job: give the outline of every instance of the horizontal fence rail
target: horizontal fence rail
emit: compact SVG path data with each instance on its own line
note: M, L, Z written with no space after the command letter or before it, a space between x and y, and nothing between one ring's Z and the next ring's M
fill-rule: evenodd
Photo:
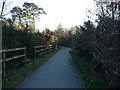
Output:
M24 57L24 61L26 58L26 48L24 47L22 48L8 49L6 49L0 50L0 53L2 53L2 61L0 63L4 63L2 64L3 68L2 66L3 71L0 73L1 75L2 73L4 78L6 74L6 64L9 60L10 61L23 57ZM20 51L23 51L22 54L18 54L20 55L16 54L16 52L19 52ZM7 55L10 53L14 53L15 52L15 54L13 55L9 55L9 58Z
M9 52L17 51L21 50L25 50L27 48L24 47L22 48L9 49L0 50L0 53Z
M6 73L7 69L6 67L9 67L10 64L11 67L11 64L15 66L16 69L16 65L17 67L21 62L24 63L24 66L27 62L26 47L22 47L24 48L18 48L10 49L6 49L0 50L0 54L2 55L2 61L1 59L0 64L2 64L2 72L0 72L0 75L3 75L3 78L6 77ZM51 50L55 48L54 46L50 45L46 46L37 46L33 47L34 49L34 60L35 60L40 56L44 55L51 51ZM20 59L23 58L25 59ZM31 51L30 53L32 53ZM14 64L15 61L15 65ZM17 61L17 64L16 63ZM9 65L8 64L9 62Z
M36 58L49 52L54 48L52 45L48 45L50 46L35 46L34 49L34 58L36 61Z

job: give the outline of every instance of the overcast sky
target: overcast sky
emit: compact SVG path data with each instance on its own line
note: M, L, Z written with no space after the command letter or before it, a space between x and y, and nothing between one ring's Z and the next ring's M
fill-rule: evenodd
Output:
M85 20L87 19L86 14L86 9L92 9L94 5L93 0L7 0L7 2L13 1L11 5L11 7L16 6L20 6L20 8L24 1L25 2L30 2L34 3L40 7L42 7L47 13L47 15L41 15L41 17L40 22L36 22L36 29L40 29L41 31L46 28L48 28L52 30L54 30L59 24L60 22L64 27L69 28L76 25L81 25L84 21ZM3 1L1 0L0 0L0 2ZM10 7L9 9L11 9ZM1 6L1 3L0 4Z

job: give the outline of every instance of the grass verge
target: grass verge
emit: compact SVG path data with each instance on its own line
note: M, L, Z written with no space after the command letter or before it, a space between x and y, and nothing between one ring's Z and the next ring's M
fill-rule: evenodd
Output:
M100 80L92 74L92 73L89 69L89 68L82 58L80 59L73 51L69 51L70 56L71 54L72 59L78 70L82 79L83 79L84 83L86 88L91 89L97 88L98 89L102 88L106 88L106 87L105 83Z
M20 85L20 81L21 83L25 78L26 80L26 76L27 77L42 65L48 60L57 52L59 51L59 49L55 50L56 49L53 50L47 54L43 56L38 60L37 60L30 65L28 67L28 65L24 67L23 66L21 70L16 72L9 75L7 79L3 80L2 83L3 84L2 87L5 88L15 88L19 83Z

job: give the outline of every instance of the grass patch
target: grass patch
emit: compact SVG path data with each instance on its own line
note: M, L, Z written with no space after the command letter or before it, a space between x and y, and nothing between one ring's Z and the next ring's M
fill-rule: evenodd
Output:
M99 89L100 88L106 88L106 87L105 83L100 80L92 74L92 73L89 69L88 65L83 61L85 60L81 58L81 60L73 51L69 51L70 54L74 63L76 66L80 74L80 75L84 82L86 88L90 89L93 88L91 89L95 88Z
M21 70L11 74L7 77L8 78L2 81L3 87L4 88L14 88L24 80L37 69L42 65L48 60L57 52L61 49L54 50L56 49L53 50L47 54L43 56L39 59L34 62L33 61L31 65L27 65L23 67L22 68Z

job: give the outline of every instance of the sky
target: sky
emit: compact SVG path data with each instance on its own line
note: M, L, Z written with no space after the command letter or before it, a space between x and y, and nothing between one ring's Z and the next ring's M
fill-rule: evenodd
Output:
M94 1L92 0L5 0L8 2L12 1L12 3L10 5L9 9L10 9L15 6L19 6L21 7L24 1L25 2L29 2L34 3L40 7L41 7L46 11L47 15L41 15L41 16L40 20L37 20L36 23L36 29L39 29L40 31L45 29L46 28L50 28L48 29L52 30L56 29L59 24L61 23L64 26L62 27L69 28L73 26L80 25L84 24L82 23L87 20L86 14L86 10L88 9L93 10L94 6ZM0 0L1 2L2 0ZM1 3L0 1L0 5Z

